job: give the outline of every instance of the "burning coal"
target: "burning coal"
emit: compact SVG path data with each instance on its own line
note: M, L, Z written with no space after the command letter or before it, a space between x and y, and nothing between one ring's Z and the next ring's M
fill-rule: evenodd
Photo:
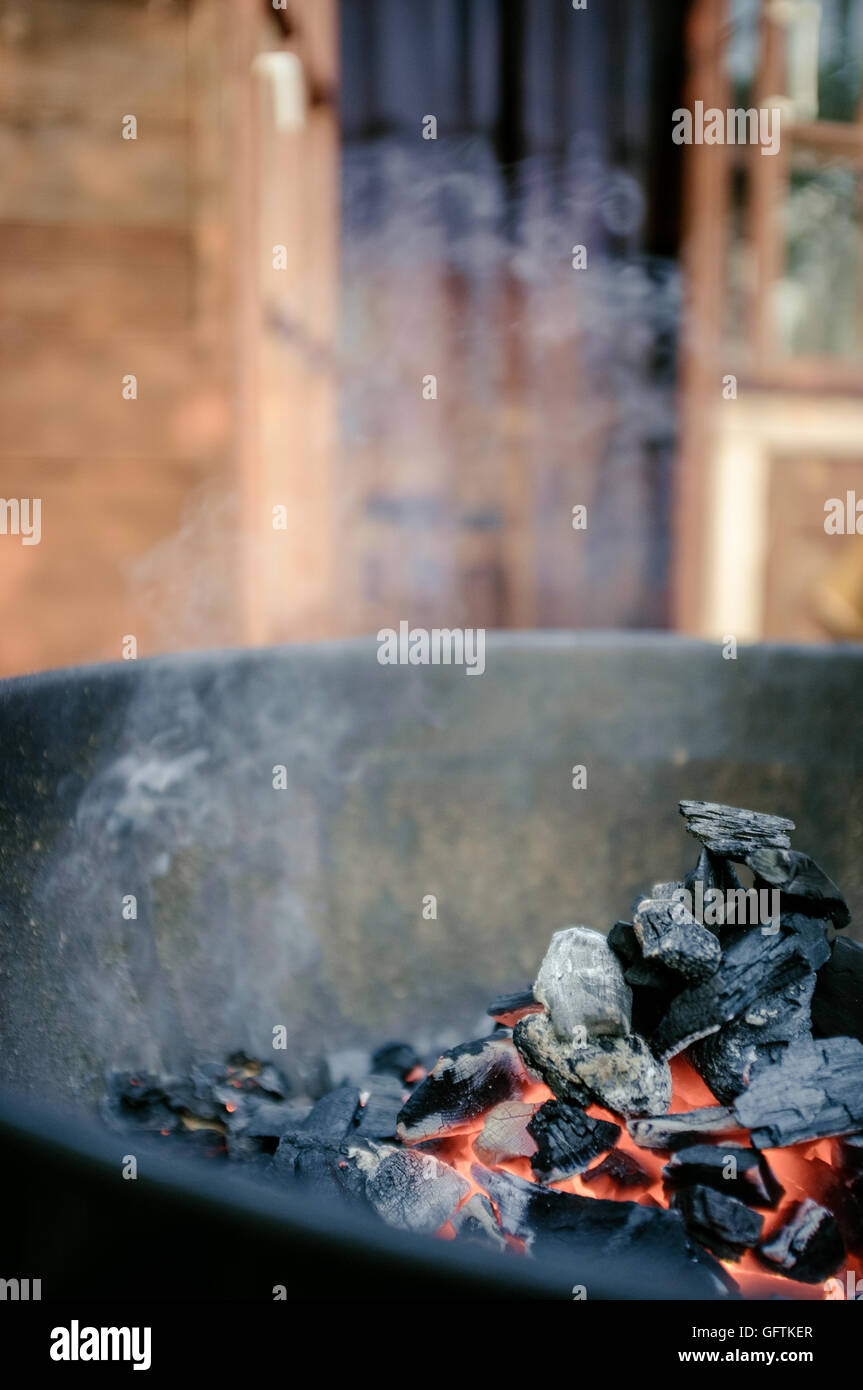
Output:
M690 800L680 806L688 830L701 844L697 864L682 883L656 883L606 935L580 925L555 932L532 988L497 999L488 1008L494 1031L449 1049L426 1066L407 1043L389 1043L369 1058L368 1075L311 1097L292 1096L279 1070L239 1054L180 1079L114 1075L103 1109L110 1125L213 1156L252 1164L268 1181L314 1190L334 1203L360 1202L389 1225L534 1259L562 1261L586 1296L602 1271L623 1255L641 1259L647 1298L654 1264L673 1268L694 1296L856 1297L863 1239L863 946L835 936L851 919L839 889L810 858L790 848L791 822L775 816ZM754 892L778 894L777 910L765 924L696 909L721 895L745 892L734 865L745 865L754 876Z

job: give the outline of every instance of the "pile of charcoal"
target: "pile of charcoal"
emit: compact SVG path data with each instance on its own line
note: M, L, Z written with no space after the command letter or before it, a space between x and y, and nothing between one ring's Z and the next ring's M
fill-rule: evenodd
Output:
M103 1106L112 1127L181 1141L189 1150L252 1164L274 1182L308 1187L338 1202L360 1202L389 1225L541 1258L573 1259L579 1271L636 1252L643 1262L672 1261L698 1296L738 1290L725 1265L745 1258L766 1272L809 1284L822 1283L863 1253L863 947L837 935L851 920L840 890L808 856L790 849L790 820L701 801L679 804L689 832L701 843L697 864L682 882L658 883L605 935L581 925L555 932L532 988L494 1001L490 1035L447 1050L427 1070L410 1045L390 1042L371 1056L367 1073L317 1094L295 1095L279 1069L239 1054L180 1079L114 1074ZM696 1073L715 1101L683 1110L671 1074L682 1062ZM776 1174L778 1149L800 1162L789 1191ZM748 889L737 876L742 865L753 879Z

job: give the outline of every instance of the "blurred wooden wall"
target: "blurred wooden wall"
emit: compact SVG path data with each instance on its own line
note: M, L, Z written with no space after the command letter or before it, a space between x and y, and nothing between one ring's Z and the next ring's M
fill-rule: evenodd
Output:
M257 0L67 0L2 0L0 10L0 338L0 496L42 498L42 543L25 547L16 536L0 535L0 674L121 656L125 636L136 636L140 653L269 639L283 617L294 636L323 631L329 614L331 499L325 478L333 412L328 375L317 368L334 317L337 178L335 3L317 0L310 25ZM303 130L288 137L273 130L273 94L254 66L259 53L293 48L316 77ZM268 508L283 500L290 506L291 535L274 533ZM291 268L276 275L268 245L287 242ZM137 400L123 399L123 378L137 377ZM137 121L137 139L122 138L127 115Z

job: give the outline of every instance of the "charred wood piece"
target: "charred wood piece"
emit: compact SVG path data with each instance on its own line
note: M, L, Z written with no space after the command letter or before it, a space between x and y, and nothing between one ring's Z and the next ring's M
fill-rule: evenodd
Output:
M384 1157L367 1180L365 1189L367 1198L374 1209L387 1224L414 1232L433 1234L452 1218L461 1203L470 1192L471 1184L453 1168L433 1157L410 1149L397 1149Z
M581 1036L623 1036L630 1031L632 998L630 989L624 979L620 963L605 936L584 926L574 926L554 933L534 986L535 999L546 1006L558 1035L566 1040Z
M790 849L789 833L795 829L794 821L773 815L699 800L682 800L679 804L680 813L685 818L687 830L700 841L713 856L743 861L754 851L760 848Z
M398 1117L407 1097L404 1083L394 1076L377 1075L360 1084L358 1109L355 1113L355 1132L358 1137L373 1140L390 1140L396 1138Z
M652 1207L625 1200L604 1200L539 1188L530 1204L529 1217L532 1232L527 1241L527 1250L537 1258L572 1259L572 1277L590 1289L606 1278L617 1284L622 1266L629 1262L643 1271L650 1287L645 1287L645 1297L667 1297L684 1280L693 1297L721 1296L737 1288L733 1280L707 1252L690 1240L680 1213L660 1207Z
M630 1201L604 1200L557 1191L522 1179L503 1170L488 1170L477 1164L471 1167L471 1177L489 1194L505 1232L525 1240L528 1252L537 1257L566 1257L571 1282L580 1276L588 1289L607 1280L610 1287L620 1286L621 1268L628 1260L633 1274L636 1267L649 1270L650 1297L679 1297L681 1276L695 1297L713 1297L737 1290L734 1282L707 1252L692 1244L679 1213Z
M565 1043L558 1037L547 1015L537 1014L520 1020L513 1032L513 1041L529 1068L547 1084L558 1100L583 1107L593 1101L623 1116L659 1113L670 1104L672 1089L671 1075L667 1064L656 1059L643 1038L635 1034L617 1038L595 1038L581 1044Z
M371 1056L371 1070L373 1074L392 1076L402 1081L407 1081L408 1077L420 1066L421 1059L411 1044L400 1042L390 1042L378 1048Z
M719 1029L723 1025L747 1011L765 995L780 993L792 983L808 975L811 969L811 949L796 932L789 935L769 934L757 929L738 933L724 951L722 962L717 972L707 980L686 989L674 997L652 1040L657 1055L668 1058Z
M514 1157L530 1157L537 1152L536 1142L528 1132L527 1125L539 1107L538 1104L515 1101L505 1101L494 1107L487 1113L482 1131L473 1142L473 1152L481 1163L494 1166Z
M816 979L815 973L811 972L800 980L790 983L784 990L762 997L743 1015L694 1045L689 1054L690 1060L718 1100L728 1105L745 1090L759 1071L779 1060L791 1042L811 1038L810 1006Z
M693 982L698 982L714 974L719 967L722 953L717 937L696 921L681 899L663 900L655 899L643 899L639 905L634 918L634 929L646 961L654 961Z
M694 897L697 883L701 885L702 901L709 891L723 895L729 891L738 892L742 886L731 861L711 853L706 847L702 846L695 868L687 873L684 880L684 886Z
M360 1095L358 1086L346 1084L333 1089L315 1104L300 1127L302 1132L324 1142L337 1143L352 1131L360 1102Z
M839 888L809 856L792 850L768 848L754 850L746 859L756 878L756 888L761 881L781 891L783 912L796 913L811 917L829 919L838 928L844 928L851 920L850 912Z
M488 1015L500 1024L506 1027L512 1027L525 1014L541 1010L542 1005L535 1000L532 988L525 990L496 997L488 1007L486 1011Z
M456 1212L451 1219L453 1227L458 1238L500 1250L507 1250L507 1239L498 1222L489 1198L480 1193L474 1193Z
M759 1072L733 1105L733 1113L740 1124L750 1130L752 1142L757 1148L783 1147L809 1140L856 1132L863 1126L863 1043L852 1037L835 1037L815 1042L806 1040L790 1044L779 1061Z
M402 1141L409 1144L466 1131L476 1127L477 1118L502 1101L521 1098L529 1079L519 1055L509 1038L491 1037L458 1046L445 1053L409 1097L398 1117L397 1134Z
M544 1103L526 1125L536 1144L536 1151L531 1158L531 1167L544 1182L553 1182L585 1171L597 1156L614 1146L620 1136L620 1126L589 1116L577 1106L567 1105L555 1099Z
M709 1106L678 1113L635 1119L627 1122L627 1129L631 1138L639 1147L652 1150L673 1150L703 1143L704 1139L719 1138L728 1133L738 1130L739 1126L728 1108L721 1106Z
M829 960L819 972L812 1004L812 1016L815 1027L822 1036L851 1036L863 1042L863 945L841 938L834 941Z
M705 1185L696 1185L673 1193L671 1203L673 1208L681 1213L690 1236L720 1259L736 1259L760 1240L763 1227L763 1218L742 1201L735 1197Z
M839 1269L845 1256L844 1243L836 1220L826 1208L808 1198L795 1205L787 1223L758 1249L761 1259L775 1271L795 1280L812 1284L819 1283L831 1276Z
M731 1145L701 1145L688 1146L675 1152L663 1170L663 1181L670 1190L701 1185L708 1186L737 1198L754 1207L775 1209L785 1192L763 1155L753 1149Z
M597 1164L582 1174L582 1181L589 1184L606 1181L615 1188L627 1189L649 1186L651 1177L632 1155L621 1149L613 1149Z

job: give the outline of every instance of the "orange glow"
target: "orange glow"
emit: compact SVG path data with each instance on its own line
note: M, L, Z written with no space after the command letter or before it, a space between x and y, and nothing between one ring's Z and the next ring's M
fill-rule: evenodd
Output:
M826 1139L782 1149L764 1150L764 1157L785 1191L777 1211L758 1211L763 1217L765 1238L784 1224L792 1205L806 1197L825 1202L838 1179L832 1161L832 1140ZM632 1140L619 1117L597 1105L589 1105L587 1114L620 1125L621 1133L614 1151L630 1155L648 1175L643 1186L623 1187L607 1176L585 1183L582 1176L574 1176L548 1185L557 1190L595 1199L635 1201L644 1205L669 1206L661 1175L671 1151L640 1149ZM772 1297L807 1300L843 1299L846 1270L853 1270L857 1278L863 1273L863 1260L849 1254L834 1281L808 1285L772 1273L748 1250L739 1261L720 1261L748 1299L768 1299ZM717 1104L716 1099L690 1063L680 1056L671 1061L673 1092L669 1114ZM488 1166L473 1153L473 1144L482 1129L484 1117L479 1118L474 1128L439 1142L434 1152L453 1167L471 1184L465 1202L478 1191L486 1195L471 1173L472 1165ZM531 1182L536 1180L528 1157L515 1157L498 1162L495 1168ZM538 1106L553 1097L549 1088L540 1082L530 1084L521 1099ZM731 1130L721 1140L729 1145L750 1147L746 1130ZM450 1221L438 1233L442 1239L453 1239L456 1233ZM507 1237L509 1245L523 1251L524 1242ZM602 1161L602 1155L590 1167Z

